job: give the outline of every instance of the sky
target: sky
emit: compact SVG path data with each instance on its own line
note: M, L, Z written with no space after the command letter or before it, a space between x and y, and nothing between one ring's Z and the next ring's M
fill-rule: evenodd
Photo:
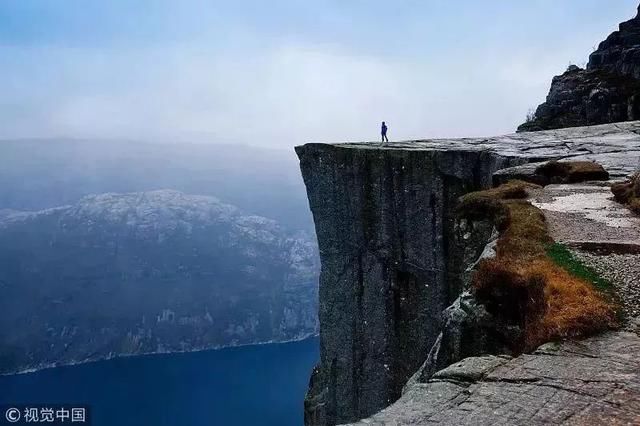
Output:
M485 136L510 133L523 121L528 111L544 101L552 77L563 72L569 64L584 65L597 45L623 21L634 17L639 0L394 0L243 0L225 1L181 0L1 0L0 9L0 138L64 138L119 139L170 142L236 143L266 147L289 148L302 143L377 140L381 121L387 121L391 140L444 137Z

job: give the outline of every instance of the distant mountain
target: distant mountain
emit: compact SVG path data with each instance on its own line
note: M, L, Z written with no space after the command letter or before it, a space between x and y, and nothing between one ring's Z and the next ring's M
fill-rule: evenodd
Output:
M246 213L213 197L188 195L172 190L87 196L75 204L33 212L0 209L0 372L9 372L59 363L70 363L116 355L189 350L222 346L297 339L317 332L317 275L319 267L314 236L304 231L293 231L271 220Z
M634 120L640 120L640 6L637 16L630 20L620 24L619 29L608 36L591 55L586 69L571 65L564 74L554 77L546 102L540 105L528 121L520 126L518 131L531 131L593 125Z
M234 145L174 143L151 143L105 140L27 139L0 141L0 209L37 210L74 203L86 195L110 192L118 193L173 189L190 194L212 195L249 213L276 219L282 226L292 229L303 229L313 232L313 224L303 183L300 175L298 162L293 150L280 150Z

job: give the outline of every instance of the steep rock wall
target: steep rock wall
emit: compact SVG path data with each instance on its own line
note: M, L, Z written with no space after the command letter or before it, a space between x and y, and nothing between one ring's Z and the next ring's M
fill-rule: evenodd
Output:
M455 201L462 194L490 186L492 173L501 168L523 163L524 159L512 159L482 150L382 149L351 145L331 145L309 144L297 149L315 223L321 258L320 294L321 362L314 371L305 405L305 420L308 425L330 425L352 421L372 415L398 399L406 382L424 362L440 332L442 313L461 293L465 268L479 255L490 236L491 229L461 229L455 221Z
M590 55L587 70L593 70L600 69L617 74L631 76L640 80L640 7L639 5L637 15L631 20L624 22L619 25L619 30L612 33L604 41L600 43L597 49Z
M532 131L618 122L636 120L640 119L640 7L637 16L630 20L620 24L619 29L608 36L590 56L586 70L572 65L564 74L554 77L549 94L545 102L538 107L533 117L519 127L518 131Z

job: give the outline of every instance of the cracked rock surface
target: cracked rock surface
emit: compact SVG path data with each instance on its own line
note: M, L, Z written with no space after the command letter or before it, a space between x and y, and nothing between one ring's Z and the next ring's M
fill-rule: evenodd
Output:
M578 342L552 343L544 345L532 354L514 358L493 356L468 358L441 371L425 383L416 383L393 405L374 416L353 424L358 426L371 425L416 425L429 424L452 425L618 425L637 424L640 420L640 361L637 356L640 351L640 339L636 333L612 332Z

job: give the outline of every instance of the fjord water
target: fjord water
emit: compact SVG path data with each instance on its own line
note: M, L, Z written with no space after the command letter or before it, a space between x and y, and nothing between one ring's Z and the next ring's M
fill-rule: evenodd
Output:
M250 346L192 353L155 355L121 358L73 366L53 368L32 373L0 377L0 404L26 404L51 403L85 404L91 406L93 426L184 426L251 425L298 426L303 423L303 401L311 371L319 356L319 342L316 337L299 342Z

